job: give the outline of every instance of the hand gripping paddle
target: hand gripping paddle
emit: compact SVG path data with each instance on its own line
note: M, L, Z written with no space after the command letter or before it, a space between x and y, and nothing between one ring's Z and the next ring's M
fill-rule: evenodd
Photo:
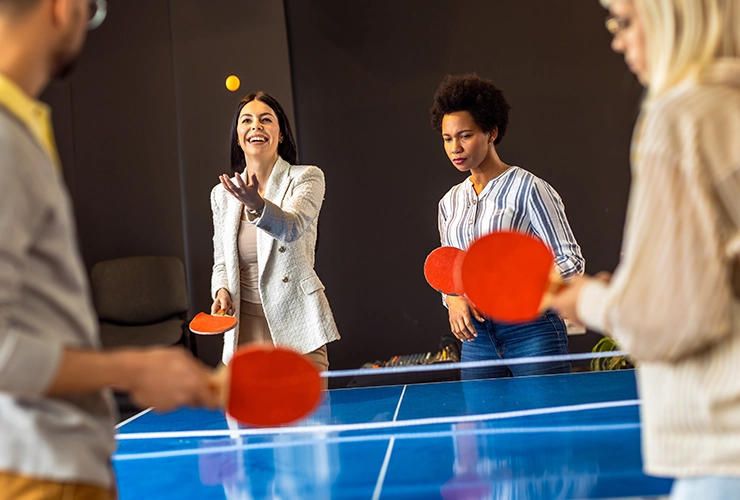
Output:
M448 246L445 246L434 249L427 257L424 265L424 274L427 281L431 287L440 292L449 295L463 295L463 291L460 286L460 284L455 282L455 264L459 265L460 260L464 256L465 252L459 248Z
M516 232L503 231L491 233L475 241L468 249L457 272L457 276L466 296L479 311L486 316L502 322L524 322L532 320L541 315L562 285L559 274L554 266L553 254L542 241L530 235Z
M234 328L237 322L237 317L225 315L224 311L219 311L218 313L211 315L201 312L194 317L189 326L190 330L194 333L202 335L214 335L223 333Z
M275 426L287 424L300 419L312 411L321 400L322 386L318 370L307 358L291 350L270 345L250 345L238 349L228 365L216 371L211 382L213 390L217 393L221 404L230 415L241 423L254 426Z

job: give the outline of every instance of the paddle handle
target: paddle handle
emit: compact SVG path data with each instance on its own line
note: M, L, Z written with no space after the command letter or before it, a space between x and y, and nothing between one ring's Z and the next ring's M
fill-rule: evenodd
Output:
M221 408L226 408L229 394L229 389L230 371L228 366L222 364L214 370L209 379L209 388L216 397L218 403Z
M537 312L542 314L549 309L556 295L566 288L567 284L563 280L557 267L553 266L548 277L548 283Z

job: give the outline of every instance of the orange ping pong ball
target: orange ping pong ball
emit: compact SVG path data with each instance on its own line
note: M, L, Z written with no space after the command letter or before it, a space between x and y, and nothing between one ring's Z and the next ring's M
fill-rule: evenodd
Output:
M233 75L231 75L226 78L225 85L228 90L233 92L239 89L240 87L240 80L237 76Z

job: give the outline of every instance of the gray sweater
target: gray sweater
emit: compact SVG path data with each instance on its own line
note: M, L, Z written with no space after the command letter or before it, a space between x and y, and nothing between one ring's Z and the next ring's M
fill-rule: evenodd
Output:
M63 349L67 347L94 349L99 347L96 316L91 303L85 271L78 251L71 205L60 174L28 129L4 108L0 106L0 471L56 481L85 483L109 487L113 480L110 458L115 448L114 425L114 409L109 391L79 397L51 398L43 396L59 366Z

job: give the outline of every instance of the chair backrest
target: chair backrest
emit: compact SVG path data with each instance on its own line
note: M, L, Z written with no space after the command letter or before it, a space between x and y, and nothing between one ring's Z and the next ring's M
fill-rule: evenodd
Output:
M94 304L101 321L125 325L142 325L154 323L178 316L185 317L189 308L184 264L179 258L170 256L136 256L98 262L91 268L91 285Z

